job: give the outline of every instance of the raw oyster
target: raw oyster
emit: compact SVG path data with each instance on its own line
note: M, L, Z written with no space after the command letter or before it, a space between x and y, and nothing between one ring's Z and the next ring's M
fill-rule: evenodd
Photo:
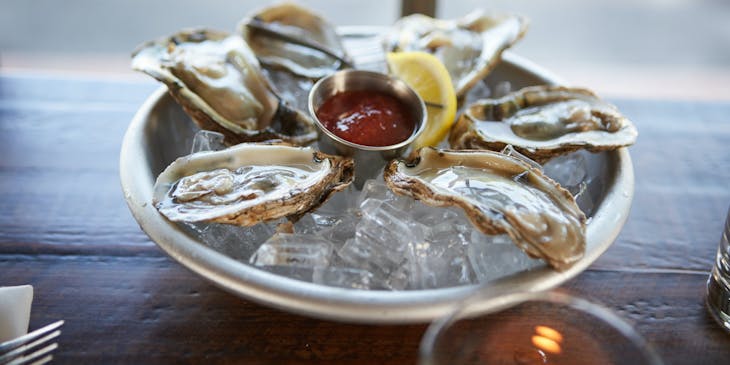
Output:
M553 157L583 148L593 152L613 149L634 144L638 134L631 121L621 115L614 106L602 100L589 90L556 86L531 86L497 99L483 99L469 105L456 124L452 127L449 138L451 149L481 149L500 150L510 144L519 152L538 162L543 162Z
M501 53L521 38L527 30L528 22L523 16L486 14L481 10L476 10L457 20L444 20L436 19L420 14L416 14L401 18L385 36L385 51L423 51L432 53L444 63L451 77L457 97L461 97L492 70L501 59Z
M280 144L260 144L244 143L219 151L197 153L179 158L166 168L158 177L154 187L153 204L164 216L173 221L197 222L204 221L248 226L284 217L295 219L325 202L330 195L347 187L353 180L353 159L324 154L309 147L296 147Z
M532 257L542 258L550 265L559 270L567 269L581 258L585 250L586 217L579 209L570 193L545 175L538 169L517 158L492 151L453 151L422 148L413 162L393 161L387 166L384 175L387 185L398 194L410 196L432 206L457 206L463 209L474 226L482 232L490 235L507 233L519 247Z
M351 67L351 63L333 26L320 16L291 2L266 8L249 18L244 19L239 23L238 30L259 59L264 65L286 69L297 75L313 79L318 79L332 73L344 67Z
M297 144L305 144L316 139L317 133L312 119L302 111L290 109L275 93L269 81L262 75L260 66L253 53L239 36L206 29L183 30L171 36L143 44L133 54L132 67L149 75L166 84L172 96L202 129L217 131L225 135L227 144L278 139Z

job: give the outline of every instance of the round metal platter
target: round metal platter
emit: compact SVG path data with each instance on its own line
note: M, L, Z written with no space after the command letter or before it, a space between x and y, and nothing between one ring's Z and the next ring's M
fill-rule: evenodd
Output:
M488 311L490 307L500 305L500 297L514 292L543 290L558 286L583 271L611 245L619 233L628 215L633 196L634 180L632 163L627 148L590 155L588 170L598 183L591 189L595 205L587 227L587 244L585 256L570 269L560 272L544 267L512 275L487 284L424 290L393 291L344 289L304 282L267 272L224 255L202 244L159 214L151 202L155 177L173 160L188 153L197 128L168 94L166 87L161 87L152 94L140 108L130 124L123 141L120 159L120 175L124 195L132 214L149 237L172 258L199 275L228 291L261 304L304 315L338 321L369 323L409 323L426 322L445 315L462 299L478 290L496 293L478 311ZM564 84L560 79L527 60L509 52L505 52L499 65L484 81L492 87L503 81L510 81L513 90L531 85L546 84ZM373 37L381 28L363 27L346 27L340 29L345 41Z

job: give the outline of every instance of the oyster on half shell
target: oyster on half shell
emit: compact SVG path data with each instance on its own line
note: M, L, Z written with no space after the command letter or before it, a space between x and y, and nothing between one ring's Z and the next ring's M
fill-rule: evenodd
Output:
M280 144L262 144L244 143L219 151L200 152L179 158L167 167L158 177L154 187L153 204L165 216L172 221L199 222L204 221L248 226L284 217L295 219L325 202L332 194L345 188L352 182L354 166L352 159L324 154L309 147L296 147Z
M456 206L462 208L474 226L485 234L499 234L506 233L513 239L514 243L532 257L542 258L551 266L559 270L567 269L584 255L585 247L586 218L575 202L571 194L545 175L538 169L517 158L492 151L452 151L422 148L412 163L393 160L386 168L384 175L387 185L396 193L412 197L432 206Z
M454 149L480 149L501 150L507 145L511 145L519 152L538 162L543 162L555 156L581 149L586 149L593 152L616 149L620 147L632 145L636 140L638 133L632 122L619 113L616 107L602 100L589 90L559 86L531 86L497 99L483 99L469 105L450 131L449 140L450 147Z
M476 10L459 19L455 20L436 19L420 14L416 14L404 17L397 21L392 28L385 36L384 45L386 51L422 51L432 53L441 60L446 67L451 77L457 97L461 97L494 68L501 59L501 53L522 38L528 27L528 20L522 16L503 14L487 14L481 10Z
M225 135L226 143L232 144L277 139L300 145L314 141L318 135L312 119L302 111L290 108L278 97L270 83L264 76L255 55L239 36L207 29L191 29L141 45L133 54L132 67L149 75L166 84L173 97L202 129L216 131Z
M319 15L314 13L307 9L292 3L285 3L266 8L250 17L243 19L238 26L238 31L263 64L275 68L283 68L297 75L312 79L318 79L333 73L342 68L352 66L352 62L347 55L334 26Z

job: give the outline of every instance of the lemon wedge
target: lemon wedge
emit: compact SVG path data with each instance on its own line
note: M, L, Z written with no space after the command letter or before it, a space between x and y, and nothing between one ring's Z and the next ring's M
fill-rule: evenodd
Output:
M455 120L457 104L457 100L450 76L442 62L434 56L425 52L391 52L386 55L386 60L391 74L403 80L422 98L426 105L427 113L427 120L424 130L412 145L414 150L427 146L436 146L444 139Z

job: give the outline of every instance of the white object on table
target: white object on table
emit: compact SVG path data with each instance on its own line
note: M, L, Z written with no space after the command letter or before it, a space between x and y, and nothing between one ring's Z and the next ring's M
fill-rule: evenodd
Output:
M0 343L20 336L26 334L28 330L30 313L33 296L33 287L30 285L21 285L23 286L0 287Z

